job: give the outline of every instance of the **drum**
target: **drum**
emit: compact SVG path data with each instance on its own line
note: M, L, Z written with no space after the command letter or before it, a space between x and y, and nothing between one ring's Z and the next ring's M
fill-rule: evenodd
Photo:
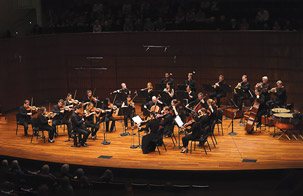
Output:
M289 109L281 108L274 108L270 111L272 111L272 113L290 113L290 110Z
M285 130L289 130L293 128L293 113L277 113L273 114L273 117L275 121L275 126L279 129Z

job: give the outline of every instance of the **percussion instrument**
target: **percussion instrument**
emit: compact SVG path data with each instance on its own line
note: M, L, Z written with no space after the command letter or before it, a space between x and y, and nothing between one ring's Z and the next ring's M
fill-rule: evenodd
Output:
M275 121L275 127L281 130L283 133L278 139L282 137L284 134L290 141L290 139L287 134L287 131L293 129L294 126L292 120L293 122L293 113L275 113L277 114L273 114L273 118Z
M281 108L273 108L271 111L274 113L290 113L291 111L289 109Z

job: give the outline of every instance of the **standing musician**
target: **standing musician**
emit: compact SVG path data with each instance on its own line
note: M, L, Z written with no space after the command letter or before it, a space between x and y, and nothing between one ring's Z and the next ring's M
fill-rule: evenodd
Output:
M143 89L141 89L142 92L147 91L146 102L144 103L146 103L152 100L153 94L154 96L153 86L151 82L148 82L147 85L147 87Z
M192 91L196 92L196 87L195 80L193 80L193 73L188 73L188 77L186 81L185 79L185 86L188 87L189 86L190 87Z
M45 107L41 107L40 112L41 113L39 113L37 118L39 123L39 127L40 129L48 131L48 135L49 137L48 142L50 143L54 143L55 141L54 142L53 138L55 131L54 127L53 127L49 125L50 119L50 117Z
M263 76L262 78L262 82L256 84L255 88L258 89L260 89L260 92L264 95L265 99L265 103L266 102L270 100L270 92L267 92L271 89L269 84L268 82L268 78L267 76Z
M174 89L174 79L169 76L172 74L166 73L165 72L165 76L163 79L162 77L161 84L163 90L165 88L167 83L170 83L172 88Z
M197 96L195 92L193 91L192 90L190 86L188 86L187 85L186 90L188 94L188 103L190 103L196 100L197 98Z
M207 109L210 113L209 114L209 119L210 123L211 123L217 120L217 107L215 101L212 99L208 99L207 102Z
M112 94L116 94L117 97L116 98L113 104L114 104L119 107L123 104L122 103L126 100L127 95L131 94L131 92L127 87L125 83L121 83L121 89L116 90L111 93Z
M72 115L71 118L72 125L73 129L74 132L79 133L79 140L80 144L84 147L85 147L89 146L86 143L87 139L91 132L85 127L84 122L83 115L83 111L81 107L82 106L77 105L76 107L75 105L75 110Z
M273 95L277 96L274 99L267 102L268 107L271 109L275 107L281 107L286 105L287 97L286 91L284 85L283 87L283 82L280 80L279 79L276 83L277 87L271 89L271 90L268 91L275 94Z
M257 127L260 127L261 125L261 119L262 115L266 114L267 112L267 108L265 98L265 96L262 92L261 94L261 89L257 88L256 90L255 88L256 100L260 105L258 111L256 115L256 122L258 122Z
M203 108L207 108L208 106L204 98L204 96L202 92L199 92L197 97L194 101L187 103L189 104L185 107L194 107L198 105L199 103Z
M134 117L135 111L135 105L130 95L128 95L127 98L127 100L123 102L121 108L125 108L130 107L131 109L131 113L127 115L124 115L124 120L125 130L129 129L128 128L128 119L130 119L131 123L131 128L133 131L134 127L134 123L132 119Z
M91 102L95 105L98 100L96 97L93 97L93 94L91 90L87 90L87 96L83 99L83 103L86 105L90 102Z
M54 115L52 122L52 127L53 127L55 131L55 135L57 135L56 125L66 124L68 131L68 140L65 141L70 141L72 136L71 137L72 126L71 128L71 123L68 118L68 115L71 110L72 109L68 107L64 107L64 103L63 99L61 99L57 102L59 103L55 105L54 106L52 110L52 111Z
M129 95L131 92L127 87L125 83L121 83L121 91L120 92L126 95Z
M188 144L190 140L198 139L201 138L202 134L205 137L207 137L207 133L206 132L209 125L209 118L207 112L208 111L204 108L203 108L199 111L201 111L201 114L198 120L192 124L191 128L186 132L191 132L192 133L187 135L183 137L182 138L183 148L181 151L181 153L187 153L188 151ZM203 143L202 145L204 145Z
M238 83L234 90L234 93L233 97L234 101L238 107L238 111L240 111L242 110L243 100L248 99L250 100L252 106L254 99L254 97L250 91L250 85L248 81L247 75L243 75L242 77L242 81ZM241 90L243 93L242 95L237 93L237 89Z
M102 121L105 121L106 125L106 132L111 132L109 133L113 132L113 130L115 126L115 118L112 116L113 112L116 108L116 106L115 105L111 103L109 98L106 98L104 101L103 105L102 106L103 113L105 113L105 114ZM109 125L110 121L112 121L111 126L109 131Z
M224 97L226 97L226 93L224 89L227 85L224 79L224 76L222 75L219 76L219 81L213 85L214 90L215 88L215 93L211 94L210 97L212 99L216 98L217 102L217 106L220 107L220 99Z
M168 106L165 106L163 109L163 113L157 116L157 118L158 118L162 119L160 121L160 128L163 129L163 133L165 136L166 137L170 137L173 131L174 126L173 122L173 117Z
M159 119L156 118L154 113L150 113L150 120L146 122L142 122L140 125L140 126L145 124L147 125L143 128L139 127L139 131L146 131L148 134L142 137L142 150L143 154L147 154L147 153L155 151L156 145L156 143L152 141L155 140L160 139L162 136L162 134L160 134L159 127L160 126Z
M30 102L29 100L25 100L23 106L20 106L19 109L19 116L20 114L19 123L22 124L24 127L24 136L28 137L28 124L31 124L31 116L36 113L37 113L38 108L35 108L35 110L32 109L34 108L30 106Z
M85 126L87 127L91 127L92 139L96 139L96 135L98 131L100 126L99 127L99 122L96 120L100 117L101 111L94 107L93 103L90 102L87 106L85 110L84 109L85 119Z
M167 93L168 95L168 100L165 100L165 102L168 106L170 104L171 100L175 97L174 90L171 85L172 84L168 82L167 84L166 82L166 89L165 87L163 91Z
M152 99L152 101L150 101L144 105L144 108L148 110L149 112L158 113L160 112L162 107L163 107L164 103L161 101L155 96L153 96Z

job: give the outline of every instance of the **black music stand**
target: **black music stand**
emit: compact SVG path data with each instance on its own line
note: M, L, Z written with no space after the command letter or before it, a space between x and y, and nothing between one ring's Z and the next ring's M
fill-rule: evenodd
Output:
M161 95L161 99L165 104L170 105L170 100L172 99L167 92L162 91L160 94Z
M155 85L155 89L161 91L164 89L162 85L163 84L156 83Z
M207 92L215 92L215 88L211 85L207 84L202 84L203 89Z
M132 107L128 106L129 107L121 107L118 113L118 116L125 116L123 117L128 116L132 113ZM123 123L122 123L123 125L122 125L124 132L120 134L121 137L130 135L129 131L128 133L125 128Z
M147 98L148 96L148 91L146 90L142 90L144 91L140 90L138 91L137 91L139 99L140 98Z
M228 127L228 129L231 125L232 127L232 131L229 133L227 134L232 136L235 135L239 134L235 132L234 131L234 125L233 127L234 123L234 119L237 113L238 112L233 112L233 115L231 120L232 120ZM237 107L237 106L231 98L230 101L232 104L233 105ZM230 108L233 108L233 106L230 106Z
M186 85L184 84L177 84L177 89L181 91L186 91Z
M177 90L176 93L177 100L181 101L186 100L188 100L189 97L187 92L185 91L183 91ZM188 103L184 104L185 105Z
M110 145L111 143L111 142L106 140L106 133L107 135L106 130L105 125L106 127L105 123L106 123L105 117L106 118L105 116L103 120L104 134L104 139L101 143L101 144L106 145Z
M244 106L243 108L244 103L243 100L244 100L246 96L245 92L241 89L237 88L235 88L236 93L238 97L238 99L241 99L242 101L241 117L240 121L237 123L241 126L244 126L243 121L244 112L243 110ZM239 111L239 108L233 100L233 104L237 106L237 107Z

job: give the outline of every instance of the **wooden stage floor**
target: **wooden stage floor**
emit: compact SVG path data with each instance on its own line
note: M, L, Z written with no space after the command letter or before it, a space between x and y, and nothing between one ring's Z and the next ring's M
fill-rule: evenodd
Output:
M170 138L165 138L165 143L167 148L167 152L161 147L161 155L156 152L145 154L139 148L135 149L130 148L132 136L121 137L122 130L122 126L121 122L116 122L117 128L117 132L108 134L108 139L112 143L107 146L100 144L103 140L103 127L99 130L96 140L88 139L87 143L90 147L71 148L72 142L64 142L67 138L67 130L64 134L62 127L59 131L60 136L56 138L54 144L35 139L30 144L30 137L23 137L23 127L20 125L17 137L15 134L16 123L15 118L15 112L12 112L7 115L7 121L2 117L0 121L0 154L10 156L52 162L62 162L66 163L93 166L124 168L148 169L171 170L239 170L262 169L299 168L303 168L303 140L299 139L290 141L285 138L277 139L277 137L272 137L273 127L270 131L263 128L261 133L255 133L251 135L246 134L244 127L238 125L239 119L235 120L234 126L234 130L239 135L231 136L227 134L232 130L228 126L231 121L225 119L223 123L224 135L218 135L217 126L215 132L218 144L214 149L211 140L210 142L212 149L206 156L201 147L197 149L191 154L181 154L179 148L173 148L173 144ZM242 162L243 159L256 159L257 163L246 162ZM103 159L97 158L101 155L112 156L112 159ZM135 144L139 143L137 134L135 137ZM28 134L32 133L31 126ZM177 128L175 128L175 133L177 136Z

